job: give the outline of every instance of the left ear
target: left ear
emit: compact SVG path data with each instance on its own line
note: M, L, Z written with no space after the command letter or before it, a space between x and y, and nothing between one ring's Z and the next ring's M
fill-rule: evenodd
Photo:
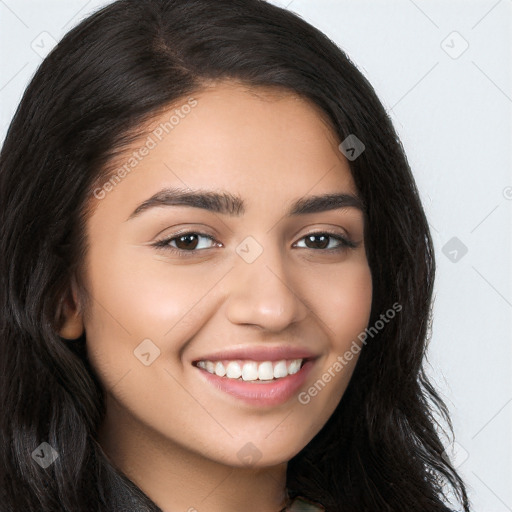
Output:
M76 290L73 282L65 295L60 304L56 316L58 324L58 330L59 336L65 339L72 340L80 338L84 331L83 316L80 310Z

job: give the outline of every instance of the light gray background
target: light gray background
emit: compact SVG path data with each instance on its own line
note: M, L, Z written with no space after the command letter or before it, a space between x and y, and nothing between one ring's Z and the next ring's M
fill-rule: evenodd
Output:
M433 334L429 352L429 371L451 410L456 436L455 446L449 450L468 486L475 512L512 512L512 283L511 279L512 139L512 0L459 1L449 0L274 0L276 4L296 12L339 44L368 78L391 115L412 166L430 222L436 250L438 266ZM98 0L0 0L0 137L2 141L24 89L47 51L72 27L90 13L109 2Z

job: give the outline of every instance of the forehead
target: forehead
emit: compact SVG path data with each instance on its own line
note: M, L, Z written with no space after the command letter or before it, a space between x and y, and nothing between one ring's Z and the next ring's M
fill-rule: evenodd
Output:
M113 205L114 195L120 203L133 205L136 200L145 199L163 187L176 186L195 189L230 190L245 198L248 206L276 205L309 194L317 194L342 191L356 194L348 162L338 148L339 141L325 113L316 105L304 98L285 90L265 87L251 88L228 82L213 85L179 101L153 118L144 128L142 135L111 167L127 170L107 198ZM125 165L131 160L134 168ZM140 153L145 147L144 156Z

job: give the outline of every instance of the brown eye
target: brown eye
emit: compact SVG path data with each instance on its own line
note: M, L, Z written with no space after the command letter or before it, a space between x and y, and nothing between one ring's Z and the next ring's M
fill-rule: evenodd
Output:
M357 247L357 244L345 237L338 234L326 232L310 233L303 238L307 249L329 251L335 251L342 250L349 247L353 248ZM329 247L331 239L337 240L337 244L333 247Z
M187 250L196 248L198 244L198 239L197 234L189 233L191 234L186 234L175 238L177 248L181 250Z
M188 232L168 237L156 242L153 246L159 249L178 253L179 254L199 252L202 250L208 249L214 246L216 242L214 238L204 233ZM214 243L204 247L204 244L201 240L202 238ZM200 247L201 243L203 244L203 247Z
M305 237L306 243L306 247L314 249L326 249L329 244L330 235L322 234L312 234ZM311 243L311 245L307 244Z

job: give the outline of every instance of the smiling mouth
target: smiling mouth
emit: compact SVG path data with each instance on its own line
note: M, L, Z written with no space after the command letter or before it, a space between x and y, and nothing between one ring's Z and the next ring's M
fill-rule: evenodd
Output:
M307 358L299 358L295 359L284 359L276 361L256 361L248 359L242 360L221 360L217 361L201 360L194 362L193 365L211 374L230 380L258 383L267 382L275 382L291 375L296 374L309 359Z

